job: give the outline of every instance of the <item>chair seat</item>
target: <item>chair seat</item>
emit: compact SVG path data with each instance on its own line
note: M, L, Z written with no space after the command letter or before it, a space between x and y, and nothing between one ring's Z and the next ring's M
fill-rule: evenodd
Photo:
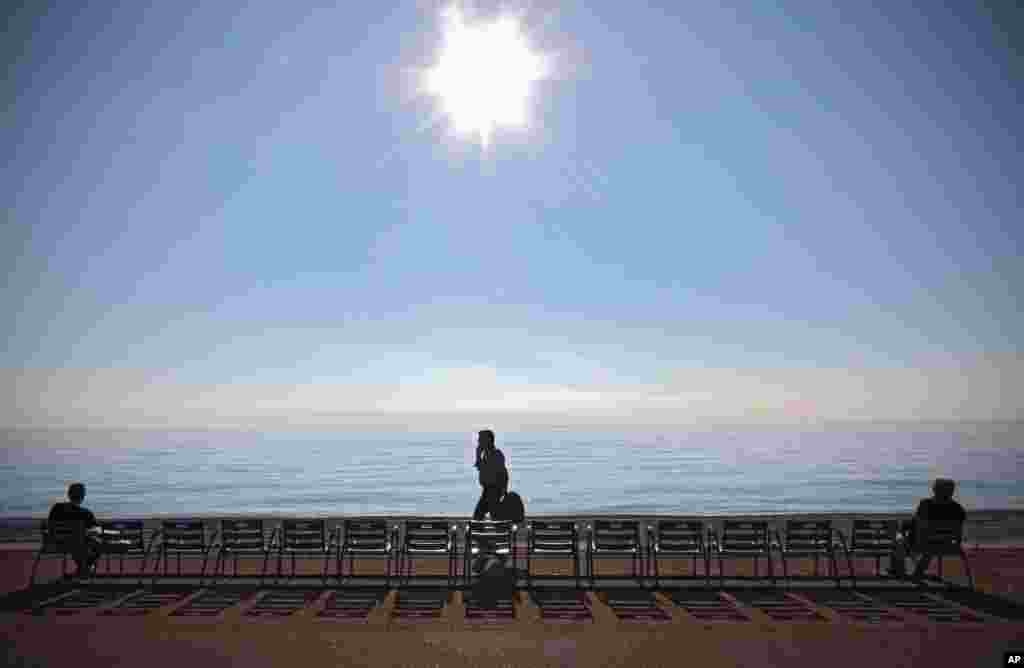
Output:
M511 550L509 547L503 547L493 548L485 551L478 546L471 546L470 551L471 554L478 554L482 552L489 554L509 554Z
M102 544L103 552L108 553L120 554L137 553L142 554L146 552L144 546L135 541L106 541Z
M575 549L571 546L543 546L535 545L530 552L535 553L558 554L567 554L571 555L575 553Z
M598 553L605 554L616 554L627 555L634 554L638 551L636 547L622 548L610 548L592 547L592 552L596 554Z
M409 547L404 550L408 553L417 554L440 554L447 553L451 551L449 547L436 547L432 548L428 547Z
M350 545L343 548L344 553L367 554L384 554L392 552L392 547L389 543L384 545L372 546L356 546Z
M271 551L269 547L263 546L220 546L219 551L232 554L262 554Z
M704 550L698 546L676 546L661 544L654 544L653 551L657 553L674 554L695 554L700 555L704 553Z
M207 550L207 546L190 544L179 544L168 542L162 544L164 550L178 552L202 552Z

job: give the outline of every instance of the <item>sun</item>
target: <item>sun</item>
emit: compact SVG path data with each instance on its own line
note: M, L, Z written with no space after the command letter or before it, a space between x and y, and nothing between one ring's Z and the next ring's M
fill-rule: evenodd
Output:
M478 136L483 146L487 145L494 130L499 126L523 127L528 121L528 107L532 84L546 76L545 58L530 49L517 21L506 15L490 22L467 23L458 8L453 6L444 11L445 26L443 44L438 61L424 73L424 89L439 99L442 109L450 118L456 132Z

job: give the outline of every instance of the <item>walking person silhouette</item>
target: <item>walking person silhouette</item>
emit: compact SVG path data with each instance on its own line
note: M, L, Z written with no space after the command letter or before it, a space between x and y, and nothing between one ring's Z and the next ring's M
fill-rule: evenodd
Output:
M504 455L495 445L495 436L493 431L489 429L478 431L478 442L476 450L476 461L474 465L479 471L478 477L482 490L481 494L473 514L473 520L481 520L489 513L492 519L496 517L500 503L508 488L509 478Z

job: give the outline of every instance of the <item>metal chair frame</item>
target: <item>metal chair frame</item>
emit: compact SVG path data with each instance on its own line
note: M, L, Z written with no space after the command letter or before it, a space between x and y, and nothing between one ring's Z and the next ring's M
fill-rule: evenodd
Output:
M573 571L577 589L579 589L581 580L580 563L579 533L577 523L570 520L532 520L526 523L527 538L526 553L526 568L527 586L532 589L533 583L533 577L531 569L531 557L564 557L571 558L573 562Z
M238 577L238 565L240 557L254 557L263 556L263 564L260 576L260 583L264 582L271 552L271 546L276 543L279 528L275 527L268 536L263 519L222 519L220 523L220 541L215 545L217 556L214 566L214 579L222 576L229 558L233 557L233 577Z
M881 557L892 557L893 551L901 536L898 521L893 519L877 519L855 518L852 523L848 542L844 541L842 545L847 561L852 584L856 588L856 575L853 560L858 557L874 557L876 564L875 578L883 577L881 571Z
M325 585L328 578L328 567L333 550L337 550L340 542L340 527L336 527L328 533L326 519L303 519L282 519L277 545L271 545L271 550L277 546L277 579L282 578L282 560L286 553L291 555L291 579L296 577L296 556L320 556L324 558L321 579Z
M62 577L68 578L67 561L68 555L73 555L86 540L84 522L80 520L64 520L51 522L43 521L40 526L41 536L41 543L32 568L29 585L34 587L38 565L43 557L56 556L61 556L62 564Z
M354 518L343 521L343 538L337 556L337 571L339 582L344 579L344 556L349 555L349 577L355 577L354 564L356 555L385 555L385 586L389 588L392 571L392 561L398 545L399 525L395 524L388 528L388 519L367 519Z
M124 560L126 556L134 556L143 558L139 574L139 584L144 580L150 546L160 530L152 530L147 541L145 534L145 524L143 520L114 520L99 523L103 532L100 536L102 555L106 561L105 575L109 575L112 569L110 563L111 557L115 555L119 557L118 577L124 577Z
M216 542L219 531L208 534L205 520L190 519L170 520L161 522L161 528L156 531L149 545L144 561L148 560L148 554L156 544L159 550L151 582L155 585L161 560L163 564L163 577L168 575L168 556L174 553L177 557L177 577L181 576L181 559L183 554L195 555L202 554L203 558L199 580L202 585L206 575L206 569L210 554Z
M723 559L735 559L752 558L754 566L754 579L759 576L758 567L759 559L764 556L767 562L769 577L774 585L776 581L771 556L771 545L767 520L725 520L722 524L721 535L709 530L710 551L716 556L718 561L720 586L724 587L724 576Z
M970 569L970 564L963 546L963 523L953 520L937 520L917 519L915 525L914 553L920 554L923 559L927 554L938 560L938 579L942 579L942 561L944 556L954 556L960 558L965 568L970 588L974 588L973 576Z
M836 586L840 586L840 577L836 555L836 547L845 545L844 535L838 530L832 527L830 520L787 520L783 532L775 531L776 539L773 545L779 552L783 570L783 576L787 583L791 580L788 571L788 559L795 557L814 557L813 577L819 577L819 559L827 556L830 575L836 580Z
M406 585L412 576L413 558L417 556L425 557L446 555L449 561L448 576L449 587L456 583L456 571L457 524L450 519L442 518L432 519L413 519L405 521L398 566L400 581L403 577Z
M655 586L660 586L660 576L658 568L658 555L692 557L692 571L696 574L698 557L702 559L705 567L704 579L706 584L710 585L710 558L706 524L700 520L659 520L654 524L647 524L647 550L649 563L648 572L653 564Z
M512 569L516 572L517 561L515 548L518 531L518 524L512 521L478 520L469 520L465 526L465 531L463 559L463 581L465 585L469 585L472 577L471 562L472 557L485 554L510 555L512 562Z
M644 558L640 541L640 533L639 522L635 521L596 519L587 525L586 558L590 585L593 589L595 578L594 557L630 557L633 571L632 578L639 581L643 578L640 573Z

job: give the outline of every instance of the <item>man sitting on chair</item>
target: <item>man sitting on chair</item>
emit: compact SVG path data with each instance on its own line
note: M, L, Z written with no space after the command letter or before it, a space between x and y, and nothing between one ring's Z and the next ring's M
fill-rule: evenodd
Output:
M70 485L67 492L69 502L59 502L53 505L48 517L48 523L74 521L81 522L85 531L83 535L84 543L78 546L74 554L72 555L77 567L77 576L81 577L91 572L100 555L99 542L90 530L94 530L99 526L93 513L81 505L85 497L86 490L84 484L77 482Z
M914 541L919 520L948 521L955 521L961 524L965 521L966 513L962 506L952 498L955 490L955 481L948 479L938 478L933 485L933 498L921 499L913 519L902 523L901 528L904 539L896 543L891 559L890 574L899 577L905 576L905 560L908 554L918 553ZM918 561L913 574L916 579L922 577L929 566L932 555L924 552Z

